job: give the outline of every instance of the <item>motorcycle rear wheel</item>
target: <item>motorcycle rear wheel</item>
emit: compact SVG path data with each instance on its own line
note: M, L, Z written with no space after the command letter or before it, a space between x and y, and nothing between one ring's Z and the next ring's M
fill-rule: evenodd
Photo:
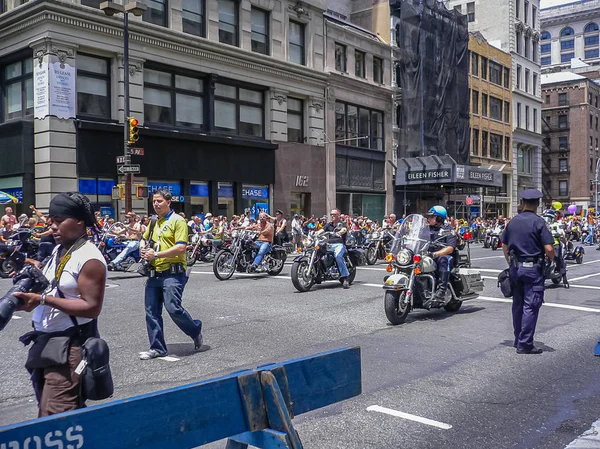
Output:
M384 306L387 319L393 325L399 325L404 323L410 311L410 304L406 304L402 308L402 301L405 297L407 293L406 290L400 292L396 291L386 291L384 298Z
M347 278L349 284L351 285L355 279L356 273L356 268L354 267L352 267L348 269L349 273L349 275ZM343 281L344 280L340 279L340 283L343 283Z
M10 259L2 258L4 259L0 259L0 278L8 278L10 273L14 271L15 267L14 268L14 264Z
M561 282L561 278L551 278L552 283L556 285L557 285Z
M368 266L369 265L373 265L376 263L377 259L377 248L374 246L370 246L367 250L366 258Z
M460 309L462 305L462 301L452 300L445 306L444 305L444 309L448 312L456 312Z
M196 262L197 260L194 250L187 250L186 253L186 264L188 267L192 267Z
M236 268L236 263L233 259L233 255L230 251L226 250L221 250L216 256L213 263L213 272L217 278L222 281L230 279L234 273Z
M583 262L583 256L577 256L575 260L577 264L582 264Z
M291 271L291 276L292 282L295 288L300 292L305 292L309 291L314 284L315 281L313 276L309 276L307 273L309 265L307 260L301 260L301 261L293 263Z
M284 267L284 260L280 259L277 259L273 258L274 261L278 262L278 264L276 268L267 272L269 275L274 276L279 275L283 269Z

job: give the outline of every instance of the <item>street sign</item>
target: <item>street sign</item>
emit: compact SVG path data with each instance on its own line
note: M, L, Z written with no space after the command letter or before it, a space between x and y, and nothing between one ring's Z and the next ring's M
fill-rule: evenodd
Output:
M138 164L134 164L132 165L119 165L117 169L118 173L121 174L139 174L140 172L140 165Z
M129 147L129 152L131 155L144 156L144 148L133 147Z
M469 196L467 196L466 199L466 205L472 205L473 203L473 198Z
M131 160L129 156L117 156L116 159L116 163L119 164L129 164Z

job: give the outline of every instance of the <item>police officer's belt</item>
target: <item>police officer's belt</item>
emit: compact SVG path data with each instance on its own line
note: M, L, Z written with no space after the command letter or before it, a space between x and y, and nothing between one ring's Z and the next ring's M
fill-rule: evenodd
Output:
M517 259L519 263L529 263L527 262L537 263L543 261L543 256L536 256L534 257L518 257Z

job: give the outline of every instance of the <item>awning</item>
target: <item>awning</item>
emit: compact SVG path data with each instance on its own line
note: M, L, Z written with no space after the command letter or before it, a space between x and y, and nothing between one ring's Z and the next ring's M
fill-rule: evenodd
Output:
M431 156L412 158L399 159L396 177L396 186L403 186L433 184L455 183L475 185L485 187L503 187L501 166L489 166L488 168L457 164L452 157L445 155L443 156Z

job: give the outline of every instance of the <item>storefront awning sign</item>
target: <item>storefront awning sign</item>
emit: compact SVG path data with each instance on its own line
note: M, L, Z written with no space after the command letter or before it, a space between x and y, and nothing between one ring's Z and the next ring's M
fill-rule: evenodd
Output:
M19 202L18 198L3 191L0 191L0 204L4 204L19 203Z

